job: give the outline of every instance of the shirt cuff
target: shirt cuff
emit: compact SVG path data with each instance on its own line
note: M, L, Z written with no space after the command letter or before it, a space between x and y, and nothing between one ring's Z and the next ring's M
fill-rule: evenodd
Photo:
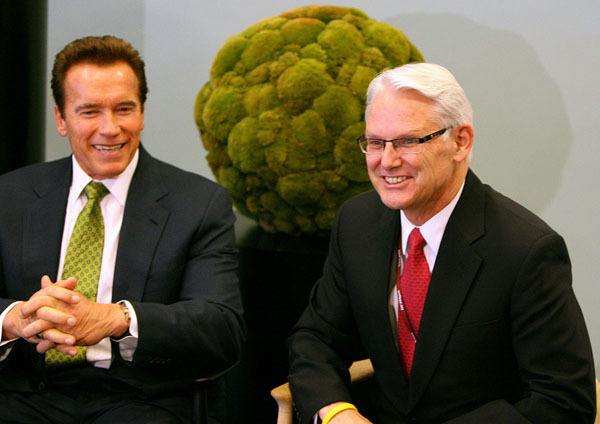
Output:
M12 339L8 340L2 340L2 333L1 329L3 328L3 322L6 316L11 309L18 304L23 302L21 301L15 301L6 308L0 315L0 362L6 359L10 353L12 349L11 345L17 338Z
M120 356L125 360L131 362L138 344L139 333L137 317L135 310L130 302L125 300L117 302L123 304L129 312L130 321L129 324L129 331L122 338L114 339L119 345Z

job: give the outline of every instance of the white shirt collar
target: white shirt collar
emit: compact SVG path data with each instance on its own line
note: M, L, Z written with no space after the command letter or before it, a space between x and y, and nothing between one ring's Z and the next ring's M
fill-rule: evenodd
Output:
M139 159L139 148L135 153L133 158L123 172L116 177L102 180L101 181L122 207L124 207L126 200L129 187ZM84 188L93 179L81 168L74 155L72 155L72 163L73 175L69 197L70 204L81 195Z
M434 259L437 255L446 226L464 188L464 180L462 185L452 200L439 212L419 227L422 235L426 242L426 248L431 249ZM411 223L405 215L403 210L400 211L401 219L402 252L406 252L408 239L410 233L416 226Z

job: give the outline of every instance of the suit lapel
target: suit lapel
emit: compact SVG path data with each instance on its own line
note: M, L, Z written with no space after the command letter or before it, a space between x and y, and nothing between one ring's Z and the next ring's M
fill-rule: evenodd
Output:
M446 227L433 271L429 289L422 317L419 339L415 353L410 388L410 408L414 407L426 389L445 348L446 343L453 328L467 294L481 264L481 259L471 247L472 243L484 234L484 199L482 185L475 175L469 171L462 195Z
M68 194L72 176L71 157L56 162L39 180L32 189L39 198L32 203L24 215L23 228L23 271L24 291L22 295L26 298L39 289L41 275L49 275L54 282L57 277L60 255L60 251Z
M139 161L129 189L120 234L114 275L112 301L114 302L123 299L138 301L142 299L144 288L155 251L161 235L168 218L169 212L159 204L159 200L168 194L154 160L141 146Z

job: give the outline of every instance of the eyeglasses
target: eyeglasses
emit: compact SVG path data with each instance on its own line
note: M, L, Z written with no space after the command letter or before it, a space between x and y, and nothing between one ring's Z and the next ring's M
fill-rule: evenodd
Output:
M388 140L366 137L364 134L356 138L362 152L366 154L382 154L385 149L386 143L391 143L395 151L401 153L419 153L421 150L421 145L442 135L451 128L443 128L428 135L418 138L403 138Z

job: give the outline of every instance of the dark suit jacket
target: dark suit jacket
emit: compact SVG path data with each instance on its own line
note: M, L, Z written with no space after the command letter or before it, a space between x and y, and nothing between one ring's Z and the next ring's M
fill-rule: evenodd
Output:
M239 357L243 338L242 311L236 272L237 268L233 226L234 220L230 197L224 189L204 178L156 160L140 147L139 161L129 189L120 233L112 296L113 302L123 299L131 302L137 315L139 327L139 341L132 363L123 361L114 345L111 373L150 392L158 392L183 386L195 378L214 374L231 366ZM71 181L71 157L23 168L0 177L0 310L4 310L13 300L26 300L39 289L41 276L46 274L55 280L59 262L60 248L68 193ZM26 390L42 387L47 377L43 368L43 357L35 352L34 346L19 339L7 359L0 364L0 390L8 388Z
M347 202L340 210L332 232L330 250L323 275L313 290L308 307L299 321L290 340L291 354L290 382L295 401L305 422L322 406L335 401L351 401L346 364L365 355L371 359L375 370L373 394L374 423L441 422L455 419L454 423L576 423L593 422L595 407L593 359L585 323L571 287L570 261L563 239L532 213L480 182L473 173L469 172L462 195L448 222L436 260L423 313L410 382L405 377L389 314L390 281L396 281L392 264L400 232L399 213L384 206L375 192L360 195Z

